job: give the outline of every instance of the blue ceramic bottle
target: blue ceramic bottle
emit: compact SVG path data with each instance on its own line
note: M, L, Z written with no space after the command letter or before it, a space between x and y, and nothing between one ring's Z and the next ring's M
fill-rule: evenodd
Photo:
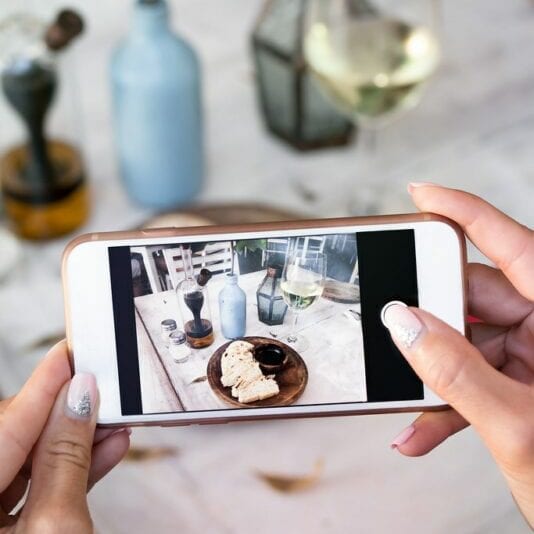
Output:
M225 285L219 294L219 311L221 327L223 336L228 339L236 339L244 336L246 328L246 293L238 286L238 276L235 274L227 274Z
M199 192L203 176L203 155L200 68L196 53L185 41L173 34L168 25L168 12L165 0L136 0L131 31L115 51L111 64L116 140L121 171L130 196L144 206L159 209L165 209L191 201Z

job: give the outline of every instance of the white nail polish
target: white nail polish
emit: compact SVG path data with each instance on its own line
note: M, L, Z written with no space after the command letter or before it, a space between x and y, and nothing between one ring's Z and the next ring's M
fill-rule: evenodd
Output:
M383 323L390 331L392 336L395 340L406 348L411 348L413 344L418 338L422 330L423 325L414 313L403 303L396 302L386 304L383 311L382 316Z

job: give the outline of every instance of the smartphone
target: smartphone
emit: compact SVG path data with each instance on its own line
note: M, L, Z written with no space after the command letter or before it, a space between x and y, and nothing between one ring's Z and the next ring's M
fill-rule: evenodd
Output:
M380 317L384 306L392 300L426 309L464 334L466 313L465 238L456 224L432 213L391 216L315 220L218 227L173 228L88 234L71 241L63 256L63 272L68 344L73 370L95 374L100 394L98 424L111 426L203 424L255 419L361 414L442 409L445 403L422 383L394 345Z

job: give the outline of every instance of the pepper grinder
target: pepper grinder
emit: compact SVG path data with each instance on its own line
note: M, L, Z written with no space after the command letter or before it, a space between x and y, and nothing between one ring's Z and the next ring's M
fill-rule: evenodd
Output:
M46 137L46 119L54 105L60 78L58 71L58 55L83 29L83 22L77 13L70 10L63 10L49 27L23 14L4 21L0 37L9 42L9 46L0 55L1 89L12 110L24 125L26 141L7 150L0 160L0 176L6 214L15 232L26 238L39 239L55 237L71 231L83 223L88 213L88 198L80 152L71 144Z

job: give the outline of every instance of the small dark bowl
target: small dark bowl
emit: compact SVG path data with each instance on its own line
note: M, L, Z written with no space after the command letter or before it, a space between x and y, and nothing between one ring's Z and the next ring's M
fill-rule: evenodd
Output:
M254 350L254 357L258 362L263 371L269 374L275 373L279 371L287 364L288 356L284 349L277 345L272 343L267 344L259 345Z

